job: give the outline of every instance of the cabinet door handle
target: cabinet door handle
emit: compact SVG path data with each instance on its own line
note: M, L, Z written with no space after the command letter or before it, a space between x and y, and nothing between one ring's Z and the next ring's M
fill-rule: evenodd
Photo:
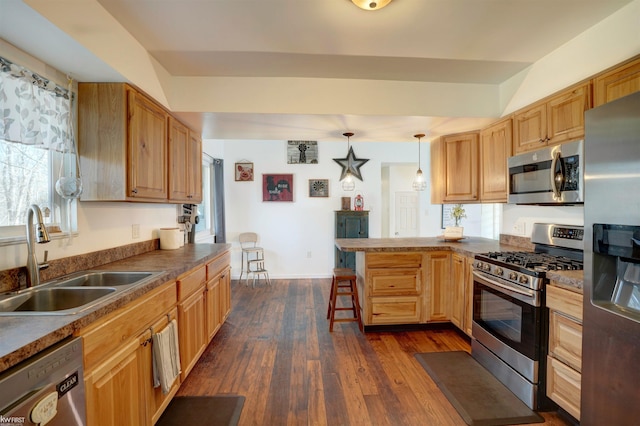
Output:
M134 194L137 194L138 192L137 188L134 188L134 190L133 188L131 192Z

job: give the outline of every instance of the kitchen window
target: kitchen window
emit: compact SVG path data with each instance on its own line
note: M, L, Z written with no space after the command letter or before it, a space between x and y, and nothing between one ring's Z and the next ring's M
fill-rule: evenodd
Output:
M77 163L73 141L75 122L73 118L73 93L50 80L0 56L0 176L2 183L0 190L0 246L24 242L26 213L29 206L36 203L41 209L46 222L54 237L56 233L62 237L63 233L76 231L76 199L78 195Z
M214 211L213 198L213 181L214 177L213 168L213 157L203 153L202 170L202 202L197 206L199 221L195 226L196 230L196 234L195 238L196 242L214 242L215 233L213 211Z

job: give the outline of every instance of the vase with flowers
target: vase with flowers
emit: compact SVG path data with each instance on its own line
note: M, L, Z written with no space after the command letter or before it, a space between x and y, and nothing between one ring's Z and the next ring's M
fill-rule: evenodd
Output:
M462 204L456 204L451 211L450 216L454 220L455 226L449 226L445 228L444 237L447 240L457 240L463 238L463 233L464 227L460 226L462 219L467 217L466 212Z

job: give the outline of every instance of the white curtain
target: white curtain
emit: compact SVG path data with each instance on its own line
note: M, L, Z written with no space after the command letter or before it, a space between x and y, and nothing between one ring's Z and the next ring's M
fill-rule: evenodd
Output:
M52 82L20 66L12 63L4 58L0 57L0 138L6 141L36 146L42 148L64 151L70 139L69 118L71 107L68 91Z

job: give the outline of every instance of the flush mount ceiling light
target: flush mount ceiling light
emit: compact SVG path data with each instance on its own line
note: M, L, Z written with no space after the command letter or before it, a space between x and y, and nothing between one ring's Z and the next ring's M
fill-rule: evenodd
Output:
M388 5L392 0L351 0L353 4L354 4L360 8L366 10L378 10Z
M426 135L422 134L417 134L413 136L418 139L418 145L419 155L418 153L419 166L414 179L412 186L414 190L418 191L422 191L426 189L426 181L420 166L421 162L420 161L421 154L420 149L420 139Z
M359 168L369 161L368 159L360 159L356 158L353 148L350 145L350 138L355 133L347 132L342 134L347 138L347 145L348 143L347 158L332 159L342 167L342 172L339 180L342 181L342 189L345 191L353 191L355 187L354 177L362 181L362 176Z

